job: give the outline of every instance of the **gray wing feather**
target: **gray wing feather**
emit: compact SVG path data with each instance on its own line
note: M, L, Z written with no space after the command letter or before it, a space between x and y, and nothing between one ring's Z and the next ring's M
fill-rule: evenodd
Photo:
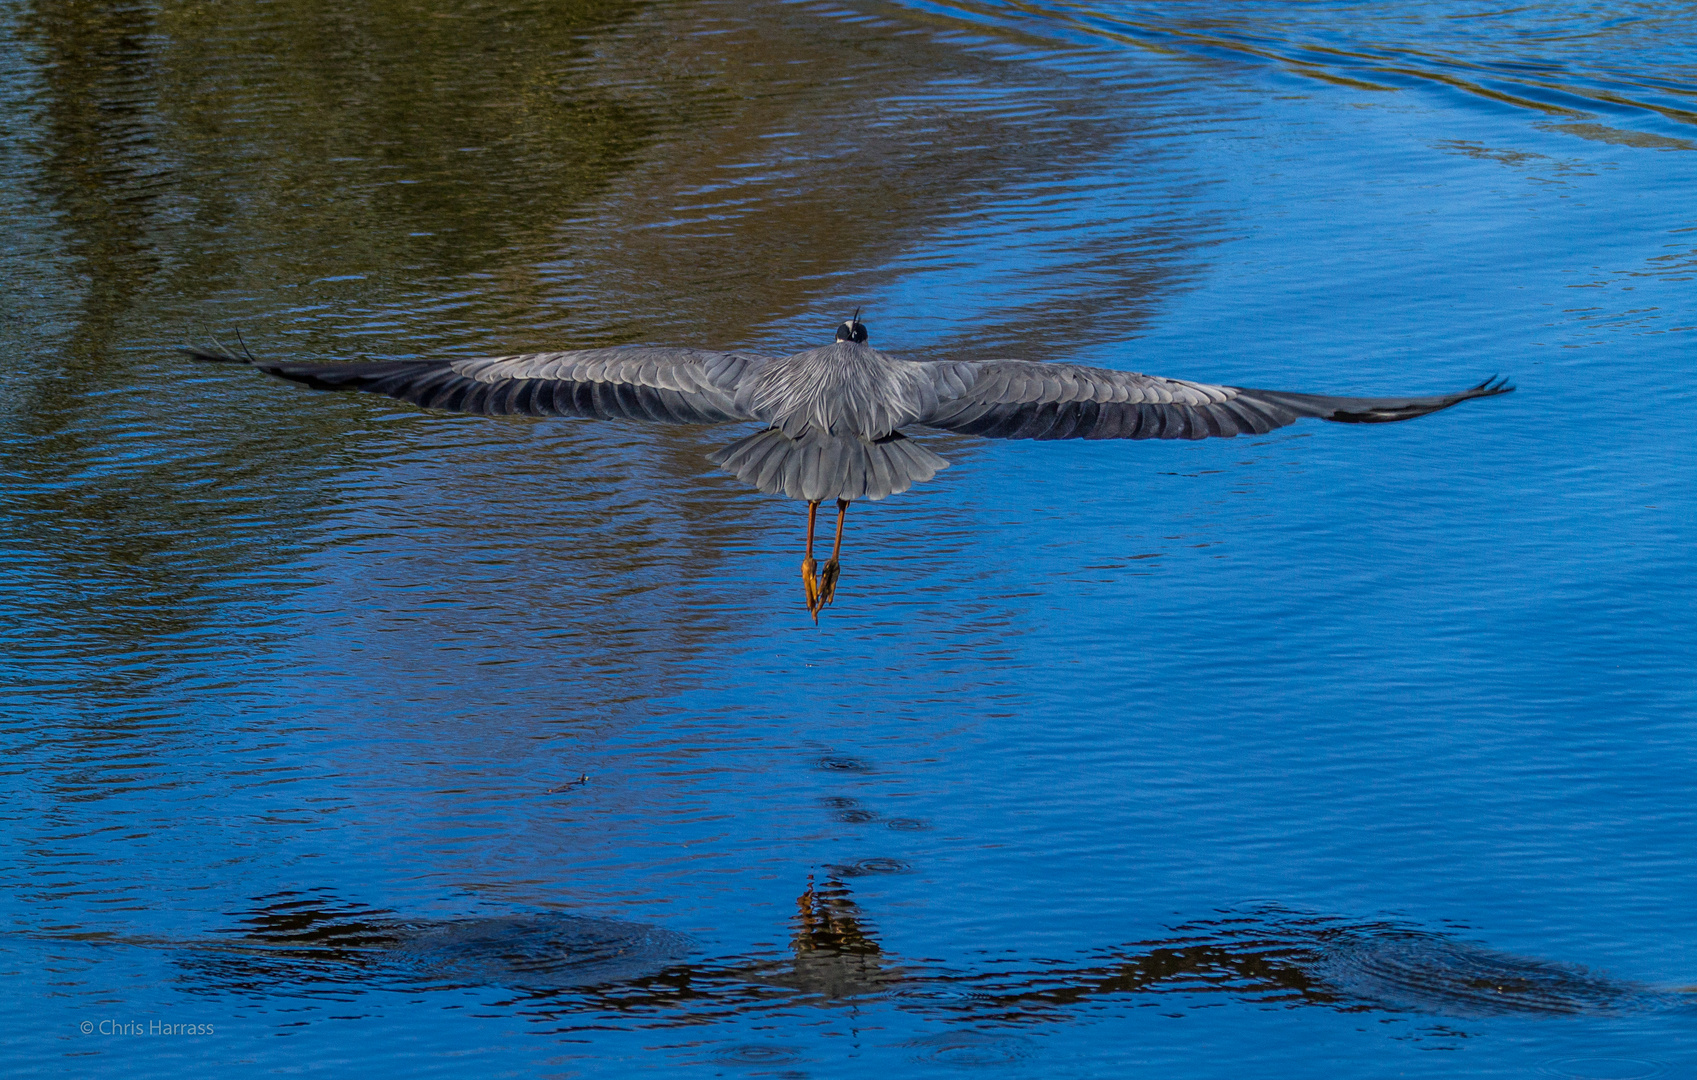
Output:
M937 391L938 404L917 421L930 427L988 437L1018 439L1112 438L1131 439L1195 439L1265 433L1304 417L1351 423L1391 422L1426 415L1470 399L1510 392L1514 388L1494 378L1457 393L1424 397L1368 398L1327 396L1214 385L1079 365L1000 360L984 362L950 361L922 365Z
M738 382L771 361L769 357L681 348L628 347L457 360L393 361L337 364L267 361L193 349L182 350L199 361L247 364L269 374L324 390L357 390L392 397L432 409L491 415L567 416L633 419L677 423L713 423L751 419L734 401Z

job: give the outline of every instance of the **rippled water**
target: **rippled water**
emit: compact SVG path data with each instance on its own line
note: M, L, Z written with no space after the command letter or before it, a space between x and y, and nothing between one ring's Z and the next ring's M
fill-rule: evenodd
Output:
M209 1076L390 1065L411 1074L987 1075L1655 1077L1697 1072L1697 764L1692 335L1697 328L1697 18L1681 4L854 2L22 2L0 6L0 289L0 551L0 901L8 1073ZM403 358L654 341L786 351L820 343L859 304L879 347L913 358L995 355L1085 362L1226 383L1329 392L1436 392L1505 373L1520 391L1399 426L1296 425L1263 438L1184 443L931 441L957 466L912 493L852 511L839 598L816 629L801 608L801 506L742 490L703 461L725 431L433 415L187 364L172 347L237 338L266 356Z

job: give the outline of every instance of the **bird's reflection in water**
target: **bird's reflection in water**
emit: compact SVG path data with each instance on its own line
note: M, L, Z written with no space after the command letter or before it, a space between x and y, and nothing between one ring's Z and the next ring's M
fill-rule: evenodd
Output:
M762 981L829 998L878 992L908 976L885 967L882 950L845 884L833 878L816 887L810 875L807 888L797 899L798 910L790 945L795 956L788 973L777 967L762 973Z
M541 914L438 921L405 921L388 911L339 902L322 890L260 897L261 906L245 913L233 937L213 945L197 945L182 962L232 989L272 992L283 986L309 993L317 986L344 993L351 983L378 986L505 986L545 992L615 983L652 974L684 959L695 949L692 939L653 925L567 914Z
M1233 912L1173 927L1174 937L1105 949L1083 963L1038 969L1016 969L954 978L972 993L971 1011L996 1012L1009 1019L1059 1013L1086 1002L1128 995L1225 995L1242 1000L1328 1007L1348 1011L1416 1012L1453 1017L1611 1013L1687 1004L1689 995L1652 989L1572 966L1503 953L1451 936L1392 921L1355 921L1266 907L1247 912Z
M898 961L881 946L874 926L841 878L830 876L799 894L787 955L687 959L696 946L689 938L649 925L563 913L415 923L315 891L265 897L228 940L185 948L178 959L211 988L258 994L344 995L354 988L501 987L509 1004L553 1018L586 1013L639 1013L659 1022L686 1023L807 1003L827 1005L885 996L897 1007L942 1019L1015 1024L1068 1020L1085 1006L1165 995L1204 1001L1218 998L1355 1011L1412 1012L1456 1017L1614 1013L1691 1005L1690 992L1655 990L1575 967L1496 952L1454 937L1391 921L1349 921L1268 906L1174 926L1170 936L1103 949L1070 963L1025 964L1000 958L977 969Z

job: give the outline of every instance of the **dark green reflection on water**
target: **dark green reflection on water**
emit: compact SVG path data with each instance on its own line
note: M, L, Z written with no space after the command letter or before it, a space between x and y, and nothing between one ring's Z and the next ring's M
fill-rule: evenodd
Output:
M638 5L594 2L493 7L470 3L344 5L314 2L127 5L57 1L33 5L18 30L37 78L34 189L50 208L61 251L79 288L68 335L13 359L7 470L24 475L28 498L16 523L41 575L30 599L50 602L97 651L180 632L207 617L204 604L245 567L265 567L259 533L275 543L335 499L323 483L334 469L337 416L307 411L267 433L278 454L258 456L184 415L203 403L138 369L134 346L158 335L155 324L199 301L278 282L412 272L438 276L502 269L506 250L546 233L620 168L656 129L649 113L597 89L576 62L592 47L591 32L630 15Z
M416 269L444 272L487 268L498 252L551 231L572 207L601 188L657 130L652 109L596 86L592 70L580 64L595 31L630 15L639 5L606 1L494 6L468 2L342 4L299 1L279 3L191 3L122 7L86 2L37 4L24 28L45 78L46 194L60 205L90 274L105 286L115 274L133 286L146 230L169 228L175 290L212 292L238 274L243 253L217 241L233 228L277 250L292 268L319 277Z

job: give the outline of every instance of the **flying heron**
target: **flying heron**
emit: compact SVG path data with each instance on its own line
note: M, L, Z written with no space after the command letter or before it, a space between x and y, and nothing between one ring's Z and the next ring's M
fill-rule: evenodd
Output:
M949 463L902 432L913 425L1001 439L1196 439L1265 433L1304 417L1350 423L1381 423L1415 418L1470 400L1513 390L1495 377L1461 392L1427 397L1366 398L1326 396L1215 385L1080 365L1003 359L912 362L872 349L858 311L837 329L833 344L783 357L683 348L639 346L463 359L329 363L270 361L185 348L196 361L249 364L266 373L323 390L362 390L439 410L488 415L568 416L697 424L759 422L762 428L713 452L708 459L760 491L806 501L808 508L806 551L801 569L807 608L814 619L836 594L846 511L854 500L879 500L932 478ZM831 555L821 568L813 556L817 509L833 499L838 513Z

